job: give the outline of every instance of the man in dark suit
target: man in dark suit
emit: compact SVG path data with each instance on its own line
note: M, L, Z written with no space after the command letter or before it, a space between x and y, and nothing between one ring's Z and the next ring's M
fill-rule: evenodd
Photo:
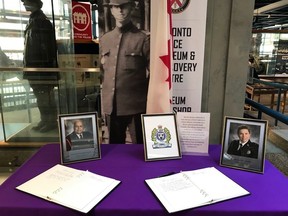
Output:
M238 127L237 132L239 139L240 140L233 140L230 144L228 148L227 153L233 155L242 156L252 158L258 158L258 154L259 146L257 143L253 142L250 140L251 134L250 128L249 127L245 125L242 125Z
M75 150L86 148L93 148L94 144L93 134L88 131L85 131L84 124L82 120L75 120L73 125L74 127L74 131L67 136L66 137L66 151Z
M126 132L128 127L132 143L137 144L143 143L142 127L141 122L141 114L146 113L146 108L148 88L149 78L150 46L150 38L148 33L138 29L131 21L132 12L135 7L135 0L110 0L109 6L112 14L115 19L116 25L113 30L104 34L100 39L101 63L101 68L104 75L102 89L102 99L103 111L107 117L107 121L109 134L109 144L123 144L126 140Z

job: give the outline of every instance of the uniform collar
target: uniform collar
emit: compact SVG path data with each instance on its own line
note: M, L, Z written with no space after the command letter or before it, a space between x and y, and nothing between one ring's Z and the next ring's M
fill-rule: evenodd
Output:
M130 21L130 22L123 26L119 28L120 27L115 27L117 28L119 32L124 33L125 33L132 30L132 29L136 28L134 24Z
M243 146L249 143L250 140L247 140L249 141L242 143L240 140L239 143Z

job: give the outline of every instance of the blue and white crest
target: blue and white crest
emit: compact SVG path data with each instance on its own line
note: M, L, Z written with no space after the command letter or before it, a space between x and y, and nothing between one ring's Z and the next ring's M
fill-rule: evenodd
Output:
M152 130L151 139L154 143L152 146L153 149L162 148L171 148L172 146L172 144L168 142L172 139L171 138L170 132L166 127L163 129L162 125L159 125L158 128L159 129L155 128Z

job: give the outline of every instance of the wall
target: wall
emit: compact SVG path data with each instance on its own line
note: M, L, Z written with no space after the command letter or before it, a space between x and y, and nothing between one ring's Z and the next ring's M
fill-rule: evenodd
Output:
M203 81L202 112L211 112L210 133L210 144L221 144L222 135L223 121L225 116L243 117L243 113L245 96L245 90L248 66L248 58L250 46L250 41L252 37L252 21L253 17L254 1L248 0L208 0L207 20L206 31L204 74Z

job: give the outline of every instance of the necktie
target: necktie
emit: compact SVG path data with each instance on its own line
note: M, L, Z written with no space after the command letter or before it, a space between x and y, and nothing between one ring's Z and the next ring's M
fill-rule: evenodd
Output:
M81 133L79 137L81 140L83 137L83 135Z
M243 147L241 143L240 142L237 150L238 151Z

